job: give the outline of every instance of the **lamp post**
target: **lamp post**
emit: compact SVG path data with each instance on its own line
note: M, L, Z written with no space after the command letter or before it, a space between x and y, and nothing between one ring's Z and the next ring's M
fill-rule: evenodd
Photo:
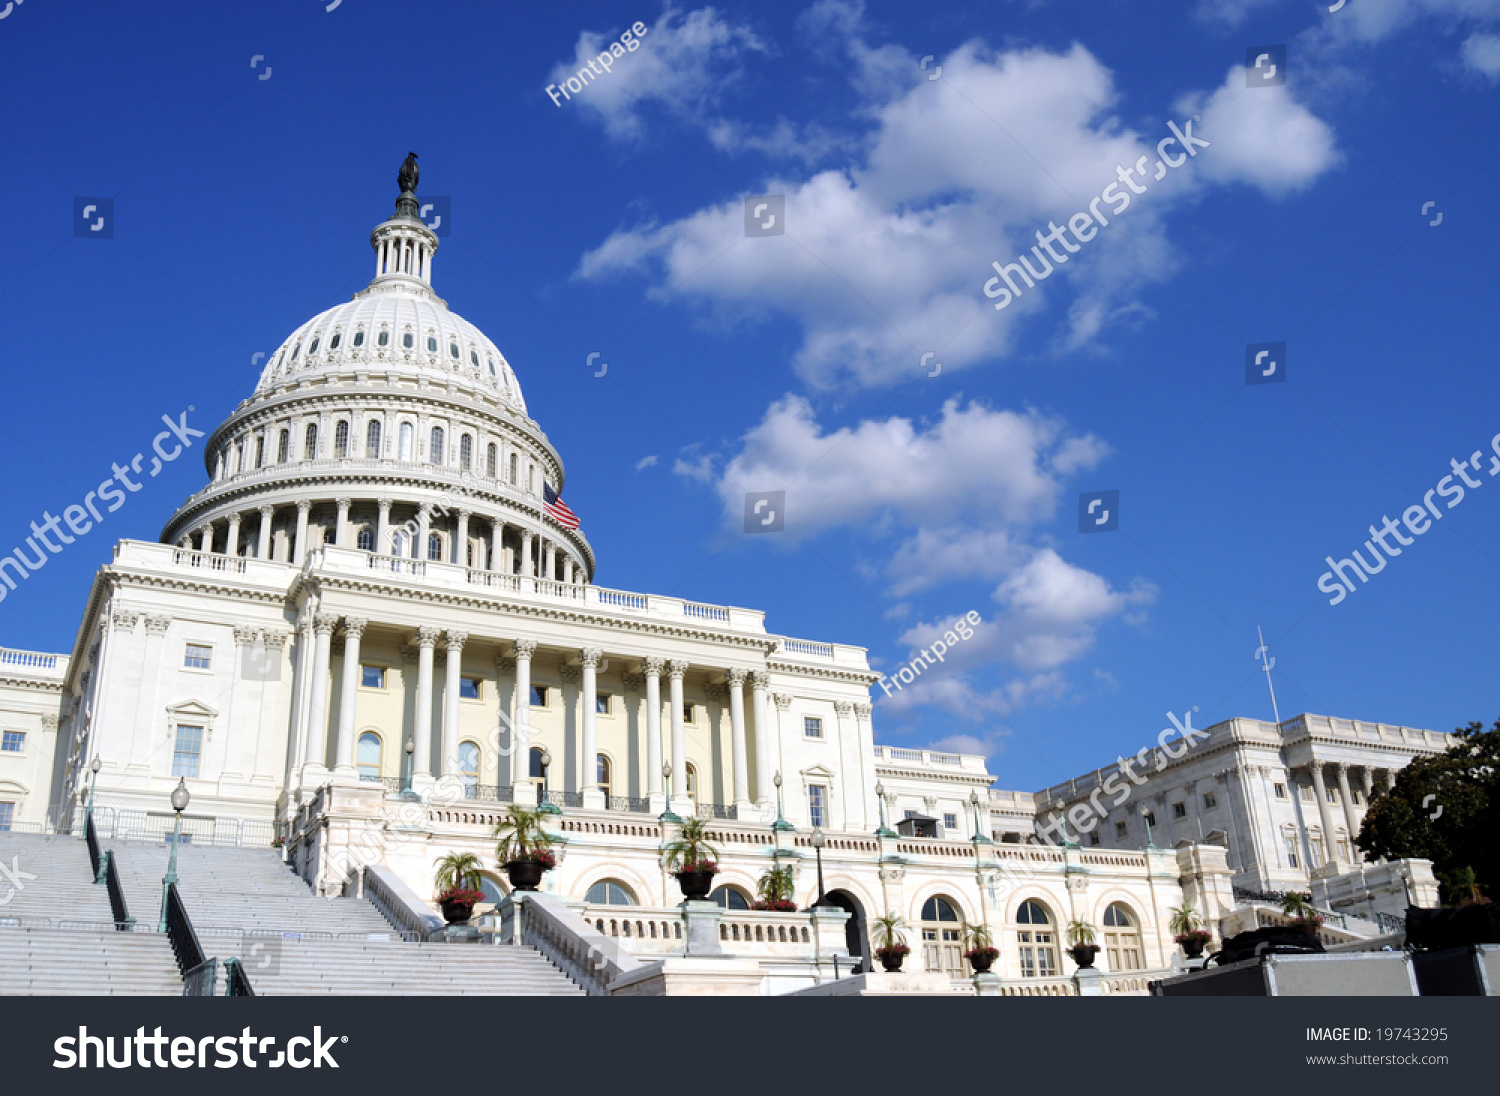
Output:
M773 833L794 832L796 827L785 820L783 812L782 790L783 782L779 769L773 777L773 783L776 789L777 799L777 817L772 827Z
M1148 807L1143 804L1140 809L1140 813L1142 817L1146 830L1146 847L1150 849L1155 847L1151 831L1151 813Z
M682 819L671 810L671 785L672 765L670 761L665 761L662 766L664 797L664 810L658 819L664 823L681 823Z
M825 906L825 890L822 861L821 856L823 848L826 842L826 838L821 828L815 828L810 839L811 843L815 850L817 870L818 890L818 896L813 906L820 908Z
M96 755L90 763L89 767L91 775L88 801L86 811L86 822L91 818L94 808L97 777L102 765L100 758Z
M992 839L985 835L981 823L981 803L977 790L971 791L970 802L973 809L976 829L972 840L974 844L993 844Z
M168 870L163 880L163 896L158 929L159 933L167 933L168 903L171 887L179 881L176 872L178 846L180 842L182 813L190 802L190 794L186 788L184 777L179 777L179 786L171 793L170 802L175 814L173 837L170 850Z
M877 783L876 790L879 809L880 826L876 833L877 837L894 838L898 836L895 832L889 829L885 812L886 802L885 798L886 790L883 783Z
M406 768L404 794L409 798L412 793L412 782L413 756L415 748L414 739L409 735L404 744L404 751L406 755Z
M559 815L563 813L560 807L548 798L547 781L547 774L552 758L549 747L543 746L540 750L540 760L543 773L542 779L543 783L538 795L542 801L539 809L540 813Z

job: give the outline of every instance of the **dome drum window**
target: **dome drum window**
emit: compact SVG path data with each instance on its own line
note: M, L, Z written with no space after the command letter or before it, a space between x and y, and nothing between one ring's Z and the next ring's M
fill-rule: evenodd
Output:
M320 338L315 337L312 341L309 347L309 352L310 356L317 352L320 342Z
M429 353L436 353L438 350L438 344L437 339L433 336L429 336L426 341L426 347Z
M301 343L295 344L290 357L290 360L295 361L297 358L301 347Z
M451 358L455 360L459 359L460 353L457 343L450 343L449 348L449 354Z
M377 334L377 345L380 347L385 347L389 345L389 331L383 330Z
M412 333L407 332L402 334L402 347L405 349L412 349L414 346L414 337Z
M356 349L362 347L364 343L364 333L363 328L355 332L353 339L353 345Z
M341 334L336 332L331 338L329 346L329 350L335 350L339 348L341 340Z

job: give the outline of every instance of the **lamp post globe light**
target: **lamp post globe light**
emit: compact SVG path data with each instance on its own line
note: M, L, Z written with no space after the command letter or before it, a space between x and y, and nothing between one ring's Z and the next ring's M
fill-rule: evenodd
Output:
M412 793L413 756L415 748L414 739L409 735L404 744L404 751L406 755L406 768L404 793L405 797L411 797Z
M92 816L94 806L97 777L102 765L101 759L96 755L90 763L89 768L91 774L88 801L86 812L86 820Z
M1140 808L1140 812L1146 831L1146 848L1155 848L1154 841L1152 837L1151 824L1151 813L1148 807L1143 804Z
M560 815L564 812L557 804L552 801L546 786L547 781L546 774L549 768L552 757L549 747L543 746L540 749L540 760L543 773L541 786L538 797L541 802L538 809L542 813L554 815Z
M877 783L875 791L876 791L879 810L880 826L876 832L876 836L894 838L899 836L888 827L885 811L886 805L886 790L883 783Z
M672 811L671 806L672 791L671 786L672 765L670 761L664 761L662 768L665 808L658 820L664 823L681 823L682 819Z
M993 840L983 833L981 803L977 790L972 790L970 798L970 803L973 809L975 824L975 832L972 840L974 844L993 844Z
M824 879L821 853L827 841L822 828L815 828L812 833L810 841L815 850L817 870L818 895L813 907L820 908L826 908Z
M168 901L171 887L179 881L176 872L178 846L180 842L182 813L189 804L190 794L185 785L185 777L179 777L179 785L172 792L170 802L175 814L174 828L169 857L168 869L163 881L163 897L158 932L167 933L167 921Z
M788 832L795 832L795 827L784 819L782 793L783 779L778 769L773 778L773 784L776 790L777 800L777 817L772 827L773 833Z

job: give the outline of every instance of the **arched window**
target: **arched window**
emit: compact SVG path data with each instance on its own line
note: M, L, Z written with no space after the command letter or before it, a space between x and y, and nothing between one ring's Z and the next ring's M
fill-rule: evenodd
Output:
M497 882L487 876L481 875L480 880L480 888L484 896L484 901L497 905L501 903L505 896L505 892Z
M596 756L596 779L601 791L607 798L611 793L611 778L612 768L609 758L601 753Z
M358 740L357 759L357 767L360 781L378 782L381 775L382 742L378 734L366 731Z
M430 463L441 465L446 463L445 444L445 435L442 427L433 427L430 433L429 458Z
M686 763L686 781L687 793L696 803L697 799L697 771L695 766L691 763Z
M632 906L637 904L633 895L625 885L617 881L607 879L594 883L587 891L585 901L590 904L601 905Z
M538 747L532 747L529 753L529 779L541 792L547 788L547 767L543 762L543 750Z
M349 423L345 420L340 420L335 426L335 434L334 455L338 458L344 458L348 457L349 441Z
M283 429L279 432L277 451L277 463L285 463L289 460L290 452L290 431L287 429Z
M414 337L412 333L407 332L402 335L402 345L404 349L411 349L414 345Z
M449 351L451 359L458 360L460 355L458 344L450 341Z
M316 459L318 443L318 426L315 422L306 427L304 441L303 460L309 460Z
M738 887L726 884L715 889L709 896L709 900L728 910L747 910L751 908L751 903L748 895Z
M514 452L509 455L509 474L508 478L511 485L518 485L518 455Z
M244 448L243 443L238 443L235 448L234 467L235 474L241 473L245 470L244 465Z
M466 798L475 798L478 788L480 768L480 749L474 742L465 741L460 744L458 750L458 767L463 783Z
M935 896L924 902L921 913L921 933L924 968L929 971L948 973L951 978L964 977L961 919L954 904L946 898Z
M389 331L383 330L378 333L377 344L380 347L386 347L389 343Z
M436 532L431 532L428 537L427 552L426 558L431 561L437 561L441 562L443 559L443 539L441 534Z
M1117 901L1108 906L1103 917L1104 939L1107 960L1110 971L1144 970L1142 941L1137 921L1129 909Z
M367 524L361 526L357 532L356 543L358 549L368 551L373 551L375 546L375 534L373 529Z
M426 347L429 352L434 353L438 352L438 345L436 337L432 335L429 335L426 341Z
M410 422L402 422L398 429L398 450L397 459L404 462L410 462L413 458L414 427Z
M471 435L463 434L460 439L459 454L459 463L461 470L468 471L472 466L472 456L473 440Z
M330 343L330 350L335 350L339 348L341 341L341 334L336 332L331 338Z
M291 362L297 359L300 349L300 343L295 345L290 358Z
M364 331L361 329L354 334L353 345L356 348L362 347L364 343Z
M1021 971L1023 977L1055 977L1058 972L1055 934L1051 927L1053 922L1047 910L1038 902L1028 900L1021 903L1016 912L1017 934Z
M492 479L496 478L498 473L498 451L497 447L494 443L490 443L487 447L486 464L486 475Z
M476 352L471 349L470 356L470 362L473 367L477 368L479 364L477 352Z
M367 426L366 449L366 458L371 459L378 459L381 454L381 420L371 419Z

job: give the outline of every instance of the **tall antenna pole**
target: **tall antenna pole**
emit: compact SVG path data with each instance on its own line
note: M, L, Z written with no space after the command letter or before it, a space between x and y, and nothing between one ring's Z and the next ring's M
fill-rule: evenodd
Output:
M1291 796L1305 863L1310 878L1313 865L1310 843L1301 805L1301 792L1294 779L1289 781L1291 785ZM1257 633L1260 644L1253 656L1263 664L1279 736L1281 723L1270 671L1275 665L1275 658L1268 654L1260 624L1257 624ZM1292 775L1289 769L1288 776Z
M1254 657L1263 663L1263 669L1266 675L1267 683L1273 708L1273 714L1279 728L1280 721L1278 708L1271 676L1271 671L1275 664L1275 658L1268 655L1268 649L1264 642L1261 626L1257 624L1257 632L1260 644L1255 653Z

